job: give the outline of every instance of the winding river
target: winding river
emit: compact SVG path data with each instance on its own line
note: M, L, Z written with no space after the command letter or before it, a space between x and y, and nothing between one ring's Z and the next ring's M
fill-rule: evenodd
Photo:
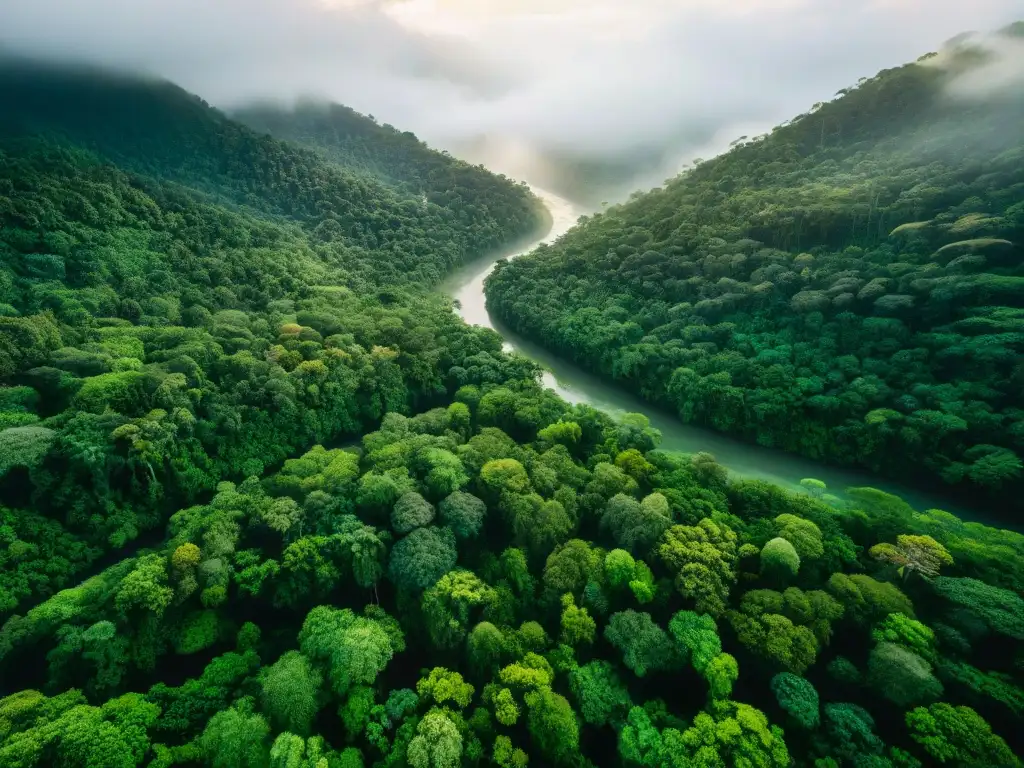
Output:
M670 413L660 410L621 388L607 383L572 363L514 333L487 312L483 283L499 258L513 258L529 252L544 242L551 242L569 230L583 213L570 202L534 187L534 192L545 202L551 215L553 225L546 236L513 253L501 254L470 263L454 273L440 286L440 290L457 301L457 312L467 323L494 329L504 337L506 350L515 350L544 367L543 383L570 403L587 403L612 415L633 412L644 413L662 434L662 449L689 452L708 451L731 472L737 475L768 480L795 489L803 478L814 477L826 483L832 493L849 487L870 486L898 495L918 510L934 508L947 510L967 520L1005 527L1006 523L996 521L979 510L968 509L935 491L907 487L868 473L834 467L795 455L745 442L714 431L686 424Z

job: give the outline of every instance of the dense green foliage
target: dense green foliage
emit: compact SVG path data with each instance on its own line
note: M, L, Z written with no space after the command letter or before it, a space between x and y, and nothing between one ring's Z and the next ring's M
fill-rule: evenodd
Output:
M410 183L448 185L439 174L450 161L406 139L365 129L363 165L322 146L323 156L250 133L168 86L21 72L0 79L18 99L0 139L0 289L0 739L0 766L15 768L171 768L470 768L476 766L786 768L1020 765L1024 626L1024 537L908 505L873 488L847 489L841 500L810 480L805 493L732 477L709 455L659 451L660 436L639 413L617 419L542 390L535 365L503 352L497 333L469 328L424 287L483 241L492 215L506 241L516 238L533 203L521 188L457 163L451 177L484 185L508 216L483 206L474 213L409 200ZM110 135L82 111L83 103L109 108ZM349 225L331 217L343 200L359 214ZM375 240L380 216L401 235ZM117 118L138 111L138 130ZM48 136L23 135L46 122Z
M764 136L738 142L730 152L686 171L663 187L591 216L554 244L498 267L486 284L488 306L512 328L694 422L807 456L925 482L939 477L965 492L984 491L1004 509L1022 509L1024 438L1024 167L1024 99L1005 91L991 98L949 98L946 86L988 55L963 41L938 55L876 75Z
M529 222L528 196L511 184L494 184L494 177L480 166L474 166L451 157L447 152L434 152L409 132L403 132L387 124L379 125L374 118L363 116L342 105L305 103L289 111L268 107L253 107L235 112L231 116L255 130L315 148L328 158L345 166L371 174L407 194L434 203L447 210L457 212L462 222L472 222L478 227L486 221L496 236L491 243L496 246L506 244L509 226Z
M437 282L451 267L537 230L542 216L539 204L525 188L485 171L437 153L416 142L416 150L390 159L391 173L423 181L419 189L397 188L354 164L339 165L325 161L316 151L288 144L248 129L171 84L0 63L0 98L8 106L0 123L0 137L47 136L94 152L126 170L202 189L217 198L266 214L290 217L303 225L319 255L332 253L332 284L360 277L374 285ZM27 252L69 257L51 246L46 250L33 249ZM387 154L386 139L374 134L377 150ZM352 115L352 122L374 128L373 121ZM106 223L105 211L82 211ZM56 266L45 261L38 265L43 271ZM153 250L168 250L168 242Z
M0 383L0 591L0 617L65 585L99 556L160 525L177 508L210 494L222 478L245 479L313 444L360 432L388 411L401 412L447 396L464 383L501 380L529 369L501 355L498 336L461 325L443 302L420 291L453 265L529 229L533 201L522 189L478 169L460 168L460 178L499 189L497 200L510 198L508 215L411 200L373 178L326 162L311 152L251 133L171 86L7 65L0 68L0 101L7 105L0 126ZM284 499L265 512L268 526L283 533L299 522L299 509ZM434 460L439 484L448 480L441 455ZM194 184L208 195L156 177ZM435 153L434 165L457 164ZM228 208L224 197L247 204Z
M620 424L585 405L570 406L528 380L461 387L454 404L409 417L392 412L355 447L314 447L268 475L219 484L212 499L174 513L161 546L126 559L9 620L0 631L0 667L9 695L0 700L0 762L14 766L103 765L319 766L620 765L797 766L850 765L911 766L934 760L961 766L1019 764L1012 750L1022 746L1015 724L1024 709L1019 646L1024 537L958 521L937 510L921 513L880 492L858 488L847 501L829 501L755 481L730 480L709 457L658 451L658 435L635 415ZM951 555L940 577L914 576L873 555L882 537L931 541ZM653 496L670 527L650 517L636 521L661 533L637 535L634 555L618 547L620 535L603 520L628 500L640 507ZM766 570L760 560L773 540L810 555L799 570ZM540 538L518 520L557 502L568 522ZM434 487L429 456L450 454L462 480L452 494ZM550 441L551 424L573 424L579 436L571 453ZM470 525L472 536L456 535L444 521Z

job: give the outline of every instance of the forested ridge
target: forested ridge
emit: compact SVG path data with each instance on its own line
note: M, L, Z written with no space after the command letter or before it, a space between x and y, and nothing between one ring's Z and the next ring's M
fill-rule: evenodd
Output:
M1024 99L1012 89L980 91L997 47L968 36L907 66L881 72L761 137L739 139L731 152L697 165L659 188L587 218L559 242L497 268L486 286L489 307L512 328L700 424L804 455L924 482L940 479L967 493L981 492L1000 513L1022 510L1021 456L1024 451L1024 325ZM1003 44L1020 35L1020 24L1002 31Z
M0 421L0 767L5 768L471 768L478 765L652 768L885 768L1021 766L1024 659L1024 536L909 505L873 488L831 489L808 477L799 492L730 476L710 455L659 451L660 435L640 413L615 419L586 405L570 405L540 386L537 366L503 351L499 334L465 325L430 287L454 264L544 226L535 199L520 185L432 152L420 143L339 108L332 125L273 129L318 147L311 150L252 132L169 84L19 66L0 73Z
M327 162L316 152L253 131L170 83L97 72L80 72L29 63L0 61L0 99L10 107L0 117L0 138L45 137L51 142L90 151L123 169L153 179L177 182L208 193L214 200L246 207L254 214L288 218L301 224L313 242L334 244L349 269L382 285L389 280L412 284L436 282L452 267L539 230L544 215L542 205L525 188L479 167L470 166L417 144L417 152L392 159L393 173L415 177L441 176L446 193L436 183L424 200L421 190L395 189L355 162ZM378 138L380 155L387 156L387 143Z
M381 126L373 116L364 116L340 104L303 102L290 109L271 106L255 106L235 111L231 116L255 130L316 149L326 157L348 167L365 171L406 193L456 211L463 223L478 218L481 212L500 211L505 218L511 215L523 216L530 212L525 203L531 202L519 187L525 187L525 181L515 186L494 183L493 175L482 168L454 158L447 153L434 151L410 132L402 131L386 123Z

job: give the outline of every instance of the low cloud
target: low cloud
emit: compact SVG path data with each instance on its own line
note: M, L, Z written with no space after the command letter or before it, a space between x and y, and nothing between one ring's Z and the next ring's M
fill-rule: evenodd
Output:
M913 60L964 29L992 29L1012 21L1020 0L976 0L971 5L920 0L733 0L727 3L698 0L411 0L378 1L246 0L0 0L0 49L88 62L162 75L228 109L258 99L330 98L417 134L432 143L532 181L566 189L587 202L624 193L637 184L656 183L695 156L714 154L742 133L758 133L880 69Z
M1018 100L1024 91L1024 25L1015 26L1015 34L972 33L960 36L950 41L938 51L937 55L927 61L928 65L949 68L956 72L958 59L965 58L972 60L972 66L955 76L947 88L947 94L953 98L966 101L997 100L1011 97Z

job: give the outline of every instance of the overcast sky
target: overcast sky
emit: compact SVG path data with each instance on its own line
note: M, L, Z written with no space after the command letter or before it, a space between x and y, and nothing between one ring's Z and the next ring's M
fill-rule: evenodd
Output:
M961 31L994 29L1024 15L1022 0L631 0L75 0L0 0L0 46L13 50L136 68L164 76L226 108L262 97L325 96L459 152L486 137L490 164L521 177L539 173L526 160L553 154L612 160L644 150L665 156L669 173L685 159L710 154L741 134L756 134L880 69L913 60Z

